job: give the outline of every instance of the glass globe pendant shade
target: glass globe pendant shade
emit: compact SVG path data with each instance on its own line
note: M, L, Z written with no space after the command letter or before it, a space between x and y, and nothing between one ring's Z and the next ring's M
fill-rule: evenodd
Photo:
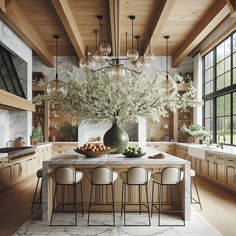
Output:
M144 57L139 57L139 58L136 62L135 67L138 69L142 69L146 67L148 67L149 64L145 61Z
M139 52L135 49L131 49L127 51L127 55L128 59L132 61L132 62L137 60L139 57Z
M110 67L108 71L108 74L110 78L118 78L116 79L124 78L125 76L126 71L124 67L122 66L124 65L114 65Z
M79 63L80 67L81 68L87 71L92 69L93 67L93 61L91 57L87 55L81 58Z
M67 87L65 83L63 81L56 79L57 80L53 80L48 83L47 88L47 93L51 98L56 100L60 100L66 97L67 93Z
M146 54L145 52L144 59L147 63L149 63L154 60L155 55L154 54L153 52L147 52Z
M177 92L177 85L171 77L167 75L168 77L168 79L165 79L161 82L160 87L160 93L162 96L166 96L171 97L175 96Z
M107 56L111 53L111 47L109 43L104 42L104 43L101 44L99 48L102 55Z
M103 64L101 63L104 63L104 59L105 59L103 54L101 52L99 48L94 54L93 52L92 58L95 62Z

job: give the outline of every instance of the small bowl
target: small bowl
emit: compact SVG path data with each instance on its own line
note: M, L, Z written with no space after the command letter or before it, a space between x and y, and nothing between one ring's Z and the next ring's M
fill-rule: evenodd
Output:
M147 154L146 153L138 154L126 153L122 153L125 157L130 158L138 158L143 156Z
M87 157L93 158L102 156L109 153L109 151L99 151L95 152L89 151L81 151L77 149L74 149L74 151L78 153L86 156Z

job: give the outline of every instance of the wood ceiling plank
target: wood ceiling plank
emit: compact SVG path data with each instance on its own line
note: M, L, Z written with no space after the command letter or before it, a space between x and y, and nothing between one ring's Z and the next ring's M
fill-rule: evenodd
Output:
M84 43L79 30L77 24L75 20L69 4L67 0L51 0L52 3L65 29L78 56L81 58L85 55L85 48Z
M207 13L194 28L188 35L185 40L181 44L181 45L175 52L172 59L172 67L178 67L178 66L182 59L190 53L211 31L229 14L229 10L224 0L218 0L209 10Z
M236 17L236 0L225 0L227 5L229 8L231 17Z
M3 19L10 25L10 27L14 29L21 37L42 59L47 66L52 67L53 65L53 56L51 52L49 51L45 42L41 36L36 30L34 27L25 15L23 11L14 0L12 0L5 9L0 9L0 14Z
M166 1L161 1L160 5L158 8L157 13L150 30L151 30L151 39L155 34L155 38L159 38L163 26L166 20L170 14L176 1L174 0L164 0ZM150 40L150 36L147 37L143 47L143 52L145 52L147 51Z

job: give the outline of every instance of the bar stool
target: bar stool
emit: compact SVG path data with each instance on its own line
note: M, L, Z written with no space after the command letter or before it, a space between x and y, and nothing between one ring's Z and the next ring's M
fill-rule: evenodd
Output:
M82 217L83 215L83 200L82 185L81 181L83 177L83 173L79 171L76 171L73 167L67 166L62 166L57 168L53 174L52 177L55 181L56 184L54 193L52 211L50 223L50 226L77 226L77 205L78 205L82 208ZM52 224L53 218L54 213L58 207L63 206L64 208L64 205L70 205L74 206L74 211L73 211L75 215L75 223L70 225L68 225ZM64 186L73 186L73 202L71 203L64 203ZM62 186L63 188L63 202L60 204L54 209L58 187L58 186ZM80 183L81 202L78 204L76 203L76 185ZM71 212L72 211L67 211L67 212Z
M31 213L33 210L34 204L42 204L42 169L39 169L36 174L37 176L37 182L36 187L34 193L33 199L31 207ZM40 191L39 196L37 199L36 197L38 190L38 188L40 180L41 180Z
M115 215L114 196L114 191L113 184L116 180L118 176L117 172L113 171L110 167L104 166L99 166L92 169L90 174L86 175L89 180L91 184L90 198L88 214L88 218L87 225L90 226L115 226ZM90 224L90 220L91 206L95 206L96 205L110 205L112 206L113 220L113 224L105 224L101 225L95 224ZM112 199L112 203L111 204L107 204L101 203L103 204L97 203L92 203L92 199L93 189L94 186L111 186Z
M194 204L199 204L201 210L202 210L202 206L201 202L200 197L197 186L195 179L196 174L195 173L195 172L192 168L190 174L191 172L191 203ZM195 190L197 195L197 199L194 198L192 192L192 186L193 188L192 181L194 184Z
M152 199L151 216L153 213L153 207L155 207L158 211L158 226L185 226L185 221L183 218L183 225L166 224L168 225L161 224L161 213L184 213L184 212L182 204L182 199L180 189L180 184L183 178L183 173L179 168L173 167L165 167L161 172L157 172L152 174L153 183L152 188ZM173 203L172 188L173 186L177 186L178 198L180 206L180 210L173 210ZM164 203L163 200L163 186L165 186L170 187L170 191L171 191L170 195L171 199L171 203ZM158 203L154 203L153 199L154 197L154 189L156 183L158 186ZM171 210L161 210L161 209L163 205L169 205L171 206Z
M148 198L148 186L147 186L149 179L150 181L151 174L145 167L139 166L135 166L130 168L125 172L120 173L120 176L123 182L122 183L122 193L121 214L121 218L124 210L124 226L151 226L150 212ZM126 211L126 205L139 205L139 214L141 214L141 206L145 206L147 210L148 214L148 221L149 221L148 225L147 224L137 225L126 224L126 212L138 212L136 211ZM126 203L126 187L129 186L138 186L139 190L139 202L138 204L130 203ZM146 195L146 204L142 203L141 200L141 187L145 185Z

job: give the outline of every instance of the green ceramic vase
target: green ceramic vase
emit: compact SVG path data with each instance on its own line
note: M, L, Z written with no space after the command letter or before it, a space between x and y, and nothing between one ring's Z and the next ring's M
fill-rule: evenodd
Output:
M112 125L112 126L105 134L103 140L104 145L105 145L111 148L113 154L114 153L123 153L127 147L129 142L129 138L128 135L125 130L118 126L116 122L115 121Z

